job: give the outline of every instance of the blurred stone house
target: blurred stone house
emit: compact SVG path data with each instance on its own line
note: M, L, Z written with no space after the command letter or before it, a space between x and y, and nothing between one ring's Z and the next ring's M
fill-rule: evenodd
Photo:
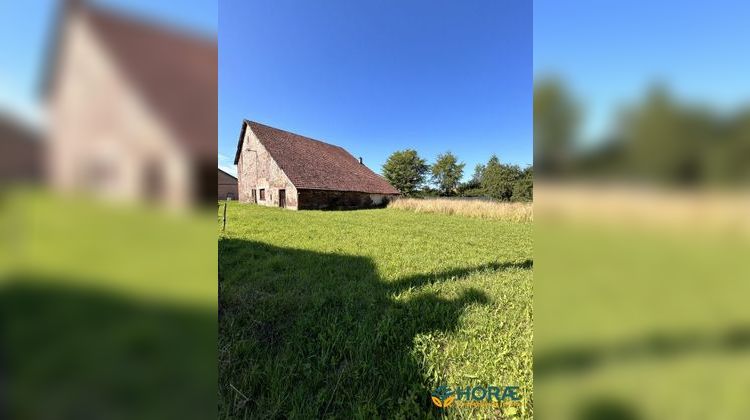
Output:
M296 209L349 209L364 208L384 205L400 193L384 179L365 166L361 159L357 160L343 148L255 122L244 120L241 128L234 162L238 169L239 201Z
M80 191L123 200L150 201L172 207L188 207L200 202L213 202L216 192L217 74L217 49L216 40L151 22L83 1L64 0L57 17L44 80L43 95L49 120L49 150L46 163L51 185L61 191Z
M238 196L238 179L232 175L218 168L218 200L237 200Z

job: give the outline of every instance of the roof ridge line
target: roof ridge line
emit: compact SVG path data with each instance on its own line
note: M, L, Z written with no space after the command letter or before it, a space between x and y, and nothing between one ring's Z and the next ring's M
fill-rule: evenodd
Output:
M344 147L328 143L286 130L243 118L238 140L235 161L236 165L243 152L244 143L249 135L256 138L260 148L264 149L280 171L297 189L310 189L363 192L374 194L399 194L398 190L391 185L384 177L362 163Z
M271 126L267 124L262 123L255 121L245 119L243 120L249 124L252 123L260 125L276 130L288 133L295 136L304 138L304 139L317 142L346 151L343 147L330 143L300 134L290 131Z

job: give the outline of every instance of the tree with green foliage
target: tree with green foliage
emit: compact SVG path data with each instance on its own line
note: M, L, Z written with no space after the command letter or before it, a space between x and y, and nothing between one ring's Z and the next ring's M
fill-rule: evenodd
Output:
M458 159L455 155L448 151L448 152L438 155L436 161L431 167L432 181L436 186L441 195L446 196L454 194L463 175L464 163L458 163Z
M492 155L483 172L482 181L482 187L486 194L492 198L504 201L511 201L516 181L520 178L521 172L520 168L516 165L507 165L501 164L499 159L496 155Z
M401 151L397 151L391 154L382 168L383 175L390 184L396 188L405 196L415 196L418 192L425 182L425 177L429 170L429 167L424 159L420 158L416 151L412 149L408 149Z
M750 182L750 108L741 108L735 111L724 111L720 113L704 104L685 102L672 93L665 85L655 84L648 89L642 99L622 108L612 116L613 127L599 139L596 146L579 150L573 157L572 168L578 176L613 179L625 179L638 182L687 187L714 185L730 185Z
M477 164L475 167L474 174L473 174L471 179L469 182L473 184L480 185L482 180L483 174L485 169L485 165L481 164Z
M533 102L534 162L543 175L559 175L569 169L570 162L575 144L578 140L578 133L580 114L579 107L574 101L562 82L556 79L545 79L534 83Z
M457 193L462 197L480 197L484 195L484 190L482 190L482 171L484 171L484 167L481 163L474 167L474 173L468 181L460 183L458 186Z
M512 199L514 201L533 201L533 167L530 166L522 170L520 178L516 180L513 188Z
M468 197L479 197L484 195L484 191L482 189L482 174L484 170L484 164L476 164L474 172L471 178L466 182L460 184L457 191L459 196Z

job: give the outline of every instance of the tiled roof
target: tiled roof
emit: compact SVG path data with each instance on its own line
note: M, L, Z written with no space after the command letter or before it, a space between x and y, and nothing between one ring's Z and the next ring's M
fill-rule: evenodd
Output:
M234 164L238 162L245 130L249 127L296 188L342 191L352 191L383 194L399 194L399 191L392 186L382 177L372 171L341 147L333 145L255 122L245 120L239 140Z
M212 158L216 155L217 123L217 68L218 64L217 45L215 39L207 39L136 19L130 19L93 7L88 7L93 26L120 66L153 108L177 134L178 139L195 155Z
M219 168L217 168L219 175L224 174L222 175L233 178L236 182L237 178L237 177Z

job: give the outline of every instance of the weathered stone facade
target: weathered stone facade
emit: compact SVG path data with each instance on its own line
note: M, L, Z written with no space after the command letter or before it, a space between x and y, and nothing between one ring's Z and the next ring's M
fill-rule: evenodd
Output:
M162 199L179 207L190 201L189 167L186 157L166 128L144 105L142 101L88 24L78 13L67 19L65 45L60 48L65 54L60 58L57 68L55 89L47 95L48 107L51 124L48 163L51 185L61 191L83 191L108 198L130 200L148 197L150 180L146 174L148 165L159 167Z
M387 197L381 194L373 194L360 192L301 189L298 192L299 209L341 210L378 207L386 205L388 201Z
M243 145L237 165L239 184L239 201L249 203L255 203L266 206L279 207L280 190L284 190L285 199L284 208L297 209L298 205L297 190L255 135L252 130L245 130ZM263 199L261 199L261 190L263 190Z
M129 41L127 30L132 29L134 33L147 33L155 38L162 34L158 28L145 32L143 22L118 17L115 13L96 8L89 8L86 2L64 2L72 5L65 10L60 26L59 42L45 88L46 102L50 125L45 167L51 186L59 191L80 191L109 199L150 201L172 207L183 208L213 199L215 184L215 155L202 153L168 122L166 109L155 105L147 89L137 83L126 61L117 59L124 50L141 52L138 48L126 48L118 40L120 36ZM105 36L110 26L101 23L115 20L122 31L115 36ZM203 149L215 148L215 140L206 136ZM170 97L181 89L163 89L162 95ZM216 133L215 121L203 130ZM171 33L155 40L171 39ZM131 60L143 60L142 56L136 55ZM196 43L190 38L190 45Z

